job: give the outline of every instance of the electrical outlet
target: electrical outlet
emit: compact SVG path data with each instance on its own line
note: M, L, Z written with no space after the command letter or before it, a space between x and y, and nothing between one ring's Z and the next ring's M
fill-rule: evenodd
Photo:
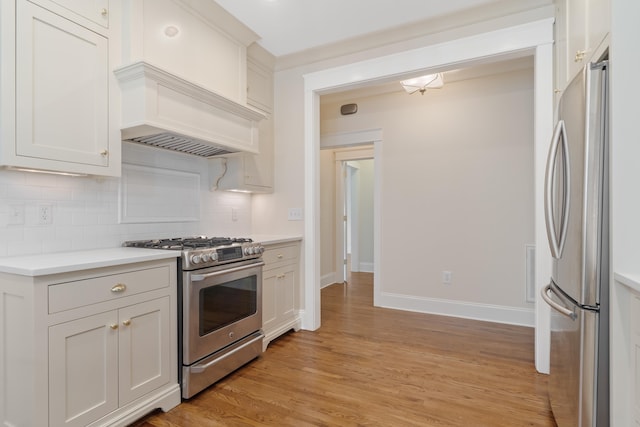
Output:
M452 281L452 272L450 271L443 271L442 274L442 283L446 285L450 285Z
M25 220L25 204L10 204L8 207L7 225L20 225L24 224Z
M303 215L302 208L289 208L288 215L288 220L291 221L299 221L303 220Z
M238 209L236 208L232 208L231 211L231 218L233 222L237 222L238 220Z
M48 204L42 204L38 206L37 217L37 221L39 225L48 225L52 224L52 205Z

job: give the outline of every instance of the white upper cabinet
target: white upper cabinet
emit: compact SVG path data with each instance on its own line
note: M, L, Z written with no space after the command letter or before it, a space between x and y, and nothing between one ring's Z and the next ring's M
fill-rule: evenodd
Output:
M119 127L116 120L119 100L117 85L110 68L110 60L114 54L113 47L117 40L111 41L108 28L110 11L106 0L86 2L66 0L51 2L41 0L37 4L24 0L2 2L1 19L9 28L4 29L0 48L2 77L0 89L2 93L0 165L12 167L82 174L116 176L120 175L120 142ZM77 11L68 8L82 5Z
M274 97L273 70L275 59L272 55L258 45L254 44L248 48L247 67L247 82L246 93L248 105L265 113L266 118L260 121L258 128L260 147L259 154L245 153L238 153L211 160L212 189L261 193L273 193L274 171L274 153L273 122L272 117Z
M62 6L69 10L71 12L88 19L95 23L107 28L109 27L109 16L110 12L109 7L109 0L52 0L53 2Z
M16 101L17 109L16 156L89 164L97 166L108 166L109 137L108 130L108 41L105 37L28 2L19 2L18 7L17 24L18 22L16 61Z
M593 55L602 53L599 48L609 32L610 26L610 0L561 0L557 3L556 36L556 86L559 91L563 91L568 84L589 61L598 60Z
M267 113L272 113L273 107L273 72L264 65L260 64L254 59L249 57L247 61L247 103L252 106L261 110Z

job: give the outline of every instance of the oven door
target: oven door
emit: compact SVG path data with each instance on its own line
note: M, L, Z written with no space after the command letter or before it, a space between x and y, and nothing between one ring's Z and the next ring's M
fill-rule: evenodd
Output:
M261 329L262 325L262 267L264 263L260 260L251 260L206 269L184 272L183 293L183 365L189 365Z

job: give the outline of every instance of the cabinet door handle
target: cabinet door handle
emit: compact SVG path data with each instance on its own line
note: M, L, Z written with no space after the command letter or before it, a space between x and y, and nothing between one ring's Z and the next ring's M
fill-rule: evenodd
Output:
M574 62L579 62L583 60L585 56L587 51L585 50L580 50L578 51L577 51L574 58Z
M121 283L118 283L111 288L111 292L116 293L120 293L125 291L126 289L126 285Z
M276 277L279 279L281 279L285 278L285 274L278 274Z
M129 319L125 320L121 323L125 326L130 326L131 322L131 320Z
M109 150L102 150L100 153L101 156L103 157L107 157L109 154Z
M100 14L104 17L106 17L108 13L108 10L106 8L102 8L100 12Z
M117 330L118 328L118 324L111 324L109 327L113 330Z
M283 254L278 254L277 257L278 259L282 259L283 258Z

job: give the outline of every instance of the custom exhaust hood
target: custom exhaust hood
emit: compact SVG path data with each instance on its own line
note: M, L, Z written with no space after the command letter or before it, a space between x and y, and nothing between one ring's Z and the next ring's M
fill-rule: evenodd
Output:
M204 157L210 157L240 152L258 153L258 122L265 118L264 114L193 83L176 76L148 63L141 61L114 70L122 92L122 140Z

